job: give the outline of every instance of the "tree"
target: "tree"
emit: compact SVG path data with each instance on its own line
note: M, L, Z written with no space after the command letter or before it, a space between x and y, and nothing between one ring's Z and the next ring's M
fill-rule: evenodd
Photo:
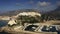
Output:
M40 21L40 16L36 15L37 16L29 16L23 15L25 16L21 15L20 16L19 15L17 19L16 19L18 23L22 24L23 26L24 24L25 23L39 23Z

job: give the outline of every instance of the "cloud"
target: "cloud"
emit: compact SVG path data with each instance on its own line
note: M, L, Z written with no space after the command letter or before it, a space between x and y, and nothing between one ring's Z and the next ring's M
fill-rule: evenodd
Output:
M25 3L28 4L34 5L34 1L32 0L29 1Z
M16 3L16 6L20 6L21 4L20 3Z
M37 4L38 9L41 11L46 11L44 12L49 11L51 11L56 9L58 7L56 5L50 2L44 2L46 1L42 2L39 1Z
M29 3L32 4L35 2L31 0Z
M43 6L43 7L51 5L51 3L49 2L40 2L40 1L36 4L39 6Z
M56 4L58 6L60 6L60 1L57 1Z

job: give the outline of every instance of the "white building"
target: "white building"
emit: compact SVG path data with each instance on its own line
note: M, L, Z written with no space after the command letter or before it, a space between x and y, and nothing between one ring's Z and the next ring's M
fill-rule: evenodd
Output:
M18 17L20 15L32 16L37 16L35 15L41 16L41 14L37 12L23 12L21 13L20 13L16 16Z
M41 14L37 12L23 12L21 13L20 13L16 16L14 17L19 18L17 17L21 15L32 16L37 16L35 15L41 16ZM13 20L16 20L14 19L11 20L7 23L11 25L15 24L17 23Z

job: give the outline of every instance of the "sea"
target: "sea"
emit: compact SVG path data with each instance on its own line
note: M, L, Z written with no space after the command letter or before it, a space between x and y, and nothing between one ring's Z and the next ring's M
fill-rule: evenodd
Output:
M0 20L0 28L6 26L8 23L6 20ZM1 34L10 34L8 33L3 31L1 32L0 33Z
M0 20L0 27L3 27L7 25L9 23L5 20Z

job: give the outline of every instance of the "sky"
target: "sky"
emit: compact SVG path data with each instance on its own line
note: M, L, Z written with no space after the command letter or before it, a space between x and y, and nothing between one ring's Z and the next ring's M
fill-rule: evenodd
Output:
M55 10L59 5L60 7L60 0L0 0L0 12L11 11L21 9L37 9L41 11L48 11Z

